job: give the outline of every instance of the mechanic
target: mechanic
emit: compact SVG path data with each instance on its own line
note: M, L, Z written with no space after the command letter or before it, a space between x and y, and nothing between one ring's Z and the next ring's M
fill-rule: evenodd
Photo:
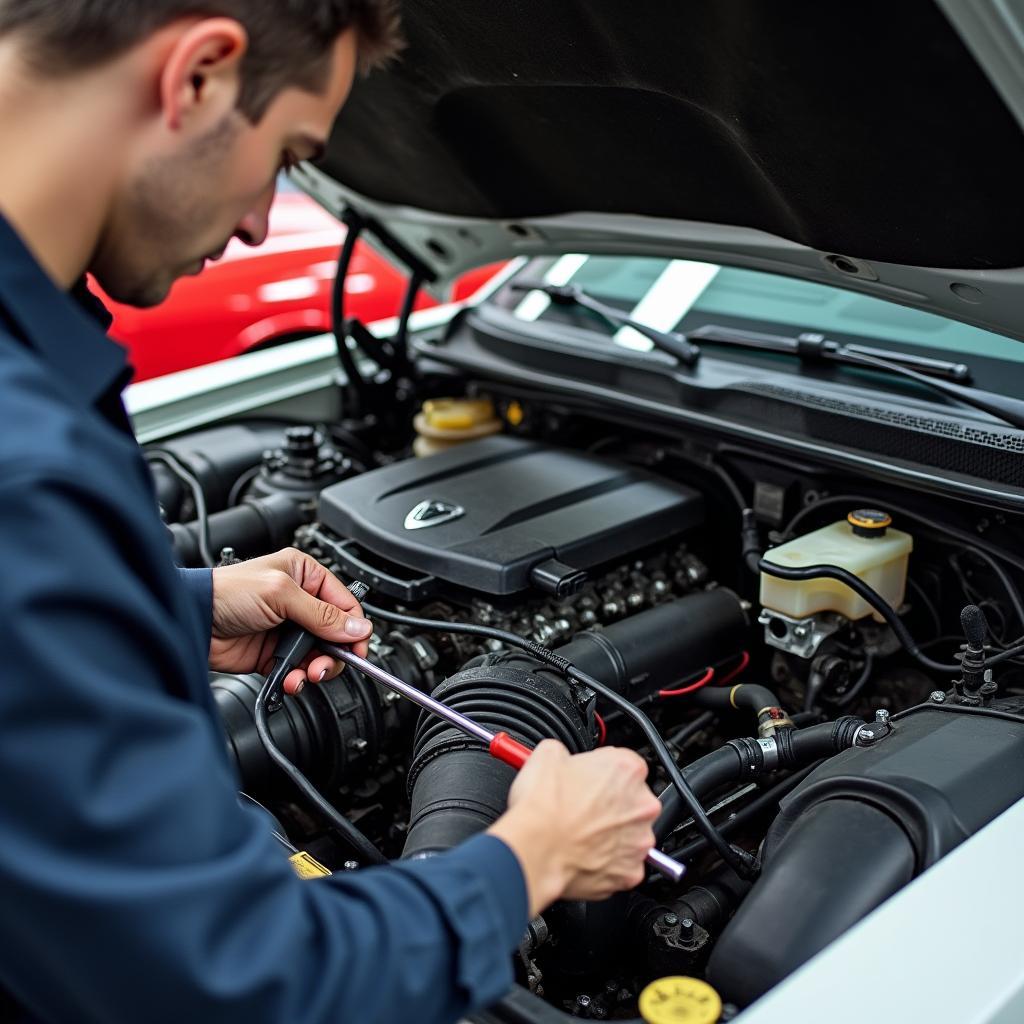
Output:
M639 883L659 804L645 784L646 764L631 751L606 749L574 757L552 740L541 744L513 786L508 811L488 833L438 857L301 882L293 873L261 811L240 806L206 673L264 670L276 627L285 617L364 653L371 626L348 591L319 564L294 550L211 571L176 570L148 474L119 395L131 370L79 298L86 270L117 300L145 307L162 301L176 277L197 272L235 236L254 246L264 239L278 171L321 151L356 74L399 46L394 7L381 0L0 0L0 547L3 668L0 674L0 950L1 1018L78 1024L145 1021L350 1022L451 1021L502 996L512 984L511 955L532 916L559 897L596 899ZM338 674L340 665L316 655L288 679L289 690Z

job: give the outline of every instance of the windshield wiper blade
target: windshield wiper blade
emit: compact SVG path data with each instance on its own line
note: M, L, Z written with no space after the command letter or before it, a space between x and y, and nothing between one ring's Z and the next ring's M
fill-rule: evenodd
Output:
M822 362L880 371L912 380L961 403L988 413L1019 429L1024 429L1024 401L981 390L954 381L971 379L969 369L965 364L950 363L860 346L843 344L830 340L821 334L808 332L795 337L759 333L712 325L707 325L688 333L688 337L707 343L756 351L776 352L793 355L810 362ZM946 379L941 378L938 373L945 373Z
M928 376L956 383L968 384L972 381L970 368L965 363L940 360L898 351L836 342L817 332L806 332L794 337L756 332L714 325L707 325L688 333L688 337L709 343L755 350L792 354L811 361L818 360L861 365L857 358L847 359L847 356L878 358Z
M540 291L549 297L553 303L561 305L575 305L589 310L616 328L628 327L650 340L654 347L673 356L683 365L693 366L699 358L701 350L682 334L658 330L633 319L619 310L596 299L578 287L570 285L555 285L542 282L529 282L513 281L510 287L516 291Z

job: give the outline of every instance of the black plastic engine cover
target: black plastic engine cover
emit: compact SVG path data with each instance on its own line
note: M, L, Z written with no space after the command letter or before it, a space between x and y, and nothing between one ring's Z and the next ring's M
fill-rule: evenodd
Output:
M691 529L704 521L703 499L697 491L658 478L639 469L577 452L563 450L516 438L497 435L426 458L403 461L327 488L320 495L319 519L329 530L382 559L458 586L493 595L511 595L529 588L531 570L553 559L574 569L586 569L617 559Z

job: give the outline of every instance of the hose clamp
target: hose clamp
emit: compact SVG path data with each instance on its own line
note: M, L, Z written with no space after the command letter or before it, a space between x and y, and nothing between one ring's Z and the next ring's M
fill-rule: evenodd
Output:
M760 738L755 741L761 750L763 759L763 770L768 773L773 772L778 769L780 762L780 757L778 745L774 737Z
M853 745L859 747L871 747L891 733L893 728L887 719L883 720L877 719L875 721L863 724L858 727L853 739Z
M740 779L756 778L767 772L773 771L778 767L779 761L778 747L774 739L769 738L765 739L738 738L729 741L727 745L733 747L739 756L741 769Z

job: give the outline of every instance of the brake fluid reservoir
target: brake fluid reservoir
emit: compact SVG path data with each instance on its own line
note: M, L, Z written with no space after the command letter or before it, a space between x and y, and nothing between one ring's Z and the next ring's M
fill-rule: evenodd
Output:
M836 522L767 551L763 557L766 561L785 567L802 567L824 564L839 566L858 576L896 609L903 603L909 558L914 539L908 534L890 527L891 519L886 513L871 509L861 509L850 513L846 521ZM853 621L871 614L881 621L870 605L843 583L830 579L786 581L761 573L760 600L765 608L795 619L802 619L819 612L838 612Z
M460 444L490 436L501 432L503 425L496 413L493 403L488 399L465 399L444 398L426 401L413 421L417 436L414 442L414 453L420 457L428 456Z

